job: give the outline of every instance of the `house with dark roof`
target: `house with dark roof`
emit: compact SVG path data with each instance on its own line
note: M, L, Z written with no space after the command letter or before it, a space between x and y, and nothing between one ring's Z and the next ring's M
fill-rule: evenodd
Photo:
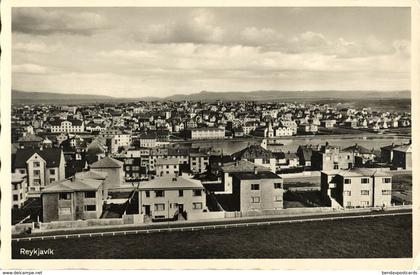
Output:
M23 148L40 148L44 139L36 135L27 133L28 134L24 134L18 141L20 147Z
M27 176L27 180L29 196L39 196L41 190L52 183L61 180L65 178L65 158L62 150L58 148L47 148L43 149L42 147L39 149L34 149L30 148L26 149L17 149L12 166L12 172L15 173L25 175Z
M276 159L272 152L264 148L261 145L255 144L247 147L237 152L232 154L232 158L235 160L246 160L260 166L264 166L270 168L270 169L274 174L276 171Z
M366 164L375 160L376 156L373 150L370 150L356 143L355 145L346 148L341 151L345 152L349 152L353 154L355 165L357 167L362 167Z
M340 150L342 149L338 146L330 145L327 141L326 144L321 147L320 151L313 152L311 160L312 169L321 171L326 170L351 169L354 165L354 157L352 152Z
M393 149L393 166L397 168L401 168L407 170L412 170L412 147L411 142L408 144L402 145L397 147Z

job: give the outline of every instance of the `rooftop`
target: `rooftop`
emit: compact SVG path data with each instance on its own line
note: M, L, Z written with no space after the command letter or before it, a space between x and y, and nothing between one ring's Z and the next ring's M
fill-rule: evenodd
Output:
M145 182L141 184L139 189L142 190L153 190L162 189L166 190L177 189L205 189L199 180L189 179L181 176L179 177L161 177Z

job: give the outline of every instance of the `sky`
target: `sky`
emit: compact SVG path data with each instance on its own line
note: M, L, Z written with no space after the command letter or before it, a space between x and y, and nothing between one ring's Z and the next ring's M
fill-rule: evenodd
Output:
M410 89L410 8L373 8L361 7L311 8L262 7L240 8L115 8L14 8L12 10L12 88L21 91L94 94L121 97L169 96L175 94L188 94L205 91L310 90L398 90Z

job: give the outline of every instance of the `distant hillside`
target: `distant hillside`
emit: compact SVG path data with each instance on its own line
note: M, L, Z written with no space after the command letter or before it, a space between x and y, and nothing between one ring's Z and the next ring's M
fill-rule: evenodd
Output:
M28 92L12 90L12 104L38 104L42 103L51 104L75 104L98 103L109 103L130 102L142 100L143 101L161 101L165 100L180 101L188 100L205 101L213 101L217 100L228 101L299 101L303 102L308 101L312 101L329 100L333 101L342 100L346 101L353 100L370 100L375 99L379 100L392 99L411 99L410 91L392 91L388 92L378 91L263 91L241 92L215 92L203 91L199 93L189 94L178 94L164 98L152 97L126 98L120 98L108 96L80 94L65 94L55 93L33 92Z
M119 98L115 97L98 95L78 94L47 93L45 92L28 92L24 91L12 90L12 104L39 104L43 103L48 104L75 104L98 103L112 103L127 102L136 101L136 98ZM158 100L158 98L149 97L141 99L149 101Z
M393 91L389 92L377 91L263 91L241 92L215 92L201 91L203 92L187 95L180 94L167 97L164 99L176 101L186 100L194 98L194 100L207 101L215 100L232 101L282 101L299 100L303 101L308 100L312 101L315 99L343 99L347 100L356 99L388 99L392 98L405 99L410 99L410 91Z

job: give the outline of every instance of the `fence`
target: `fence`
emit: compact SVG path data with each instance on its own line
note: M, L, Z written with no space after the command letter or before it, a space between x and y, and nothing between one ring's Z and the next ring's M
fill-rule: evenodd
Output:
M188 220L191 221L201 220L220 219L224 219L225 217L225 212L223 211L217 211L215 212L200 212L198 213L194 212L188 213Z
M56 221L45 223L40 223L40 230L62 229L71 228L77 228L95 226L117 225L121 225L124 224L124 220L121 218L114 218L112 219L92 219L88 220L66 221Z

